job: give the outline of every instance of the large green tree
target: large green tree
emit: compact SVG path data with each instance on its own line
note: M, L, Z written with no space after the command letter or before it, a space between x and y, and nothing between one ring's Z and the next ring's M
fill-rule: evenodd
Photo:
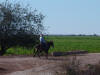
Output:
M42 14L37 12L36 10L32 11L29 7L23 7L19 4L18 3L14 4L13 4L8 1L1 3L0 4L0 45L1 49L0 47L1 51L0 49L0 55L4 55L7 49L15 46L33 47L36 43L38 39L38 34L40 34L44 29L43 22L44 16Z

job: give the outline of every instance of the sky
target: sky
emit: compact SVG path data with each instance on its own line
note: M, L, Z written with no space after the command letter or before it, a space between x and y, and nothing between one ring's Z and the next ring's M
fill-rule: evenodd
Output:
M92 34L96 34L100 35L100 0L12 0L13 3L18 2L23 6L27 5L27 4L31 7L32 7L33 10L36 9L44 15L45 15L44 22L44 26L45 26L47 30L47 34L85 34L89 35ZM0 0L0 2L4 1L6 0Z

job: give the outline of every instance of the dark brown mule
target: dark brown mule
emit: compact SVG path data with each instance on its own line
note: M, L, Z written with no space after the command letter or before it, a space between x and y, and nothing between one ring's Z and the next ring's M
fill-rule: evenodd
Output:
M49 41L45 43L47 44L43 47L41 44L37 44L34 48L35 48L34 52L34 56L38 55L40 58L40 53L45 52L46 54L46 58L48 58L48 51L52 45L53 48L54 46L54 45L53 41Z

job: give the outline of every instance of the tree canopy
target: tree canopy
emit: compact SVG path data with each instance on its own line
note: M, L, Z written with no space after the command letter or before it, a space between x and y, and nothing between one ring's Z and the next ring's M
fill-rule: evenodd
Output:
M27 7L22 7L19 3L13 4L8 1L1 3L0 4L0 45L1 49L0 51L0 55L3 55L6 51L9 48L14 46L18 46L31 47L35 45L38 40L38 36L44 29L43 23L44 15L40 13L37 12L37 10L33 10L33 11L29 9L31 8Z

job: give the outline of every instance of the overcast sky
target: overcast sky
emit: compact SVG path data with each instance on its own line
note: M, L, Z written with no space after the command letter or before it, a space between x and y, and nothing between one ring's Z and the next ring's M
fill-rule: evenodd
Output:
M37 10L45 15L44 24L47 28L48 26L48 33L51 34L100 34L100 0L13 0L13 2L19 2L23 5L22 6L29 4L32 9L37 9ZM4 1L6 0L0 0L0 2Z

